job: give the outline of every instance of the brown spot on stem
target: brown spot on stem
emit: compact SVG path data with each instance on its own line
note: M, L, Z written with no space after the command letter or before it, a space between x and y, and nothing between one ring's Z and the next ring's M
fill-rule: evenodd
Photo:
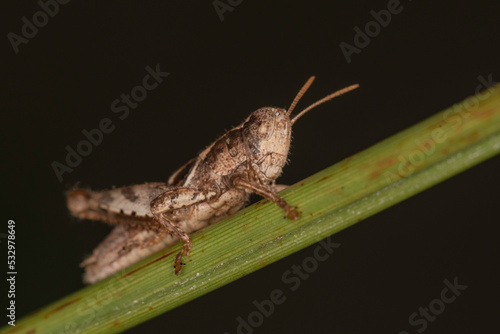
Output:
M123 275L121 278L124 278L129 276L157 262L162 260L176 252L173 251L163 255L156 259L137 268Z
M369 175L369 179L372 180L377 179L380 175L381 171L380 173L380 170L376 170L374 171Z
M476 118L483 119L487 119L492 118L495 113L494 109L488 109L484 110L473 113L473 117Z
M121 323L121 322L117 320L118 321L113 322L112 326L115 327L119 326Z
M27 332L25 333L28 334L32 334L36 333L36 329L32 329Z
M23 329L22 328L25 326L21 325L16 325L16 326L12 328L7 332L5 333L14 333L19 331Z
M394 158L393 157L389 157L389 158L381 160L377 163L377 167L382 168L386 168L392 166L396 162Z
M82 297L78 297L63 304L53 309L45 314L44 317L46 319L48 318L55 313L56 313L69 306L76 303L82 299Z
M331 174L326 176L325 176L318 180L317 182L321 182L331 177L333 175Z
M471 143L477 141L479 138L480 137L478 131L475 131L462 138L464 142Z

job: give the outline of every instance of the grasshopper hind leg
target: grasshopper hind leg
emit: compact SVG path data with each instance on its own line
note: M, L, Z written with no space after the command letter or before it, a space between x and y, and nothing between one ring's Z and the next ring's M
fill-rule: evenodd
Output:
M187 212L181 213L184 210L189 210L198 204L209 201L215 198L220 194L215 190L200 190L189 188L177 188L163 193L151 201L150 206L154 220L164 226L166 230L182 241L184 244L182 249L176 257L174 265L176 275L179 275L182 269L182 260L183 256L188 256L192 247L192 242L189 235L185 230L194 230L187 225L187 229L181 227L175 223L179 221L182 216ZM177 216L177 218L170 219L169 217L174 217Z
M111 232L96 248L91 255L82 262L81 266L85 268L84 280L86 284L91 284L101 280L109 276L117 274L132 264L153 254L156 252L177 242L177 240L168 236L166 230L164 233L140 228L136 228L126 225L117 225Z

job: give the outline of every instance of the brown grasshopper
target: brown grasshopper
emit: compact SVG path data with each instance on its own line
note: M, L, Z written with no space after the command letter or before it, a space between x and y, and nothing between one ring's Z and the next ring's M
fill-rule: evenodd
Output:
M228 132L174 173L166 183L149 183L96 192L84 189L75 189L67 192L67 205L72 215L79 218L101 221L117 225L108 236L81 265L86 269L84 281L88 283L94 283L134 263L167 246L176 242L174 236L185 243L175 259L174 266L176 276L180 273L183 265L182 258L189 255L192 245L189 234L232 214L241 209L248 200L250 194L255 193L274 202L284 210L286 217L292 220L297 220L301 214L276 193L285 186L276 185L275 181L280 175L287 160L291 138L291 130L294 123L308 111L323 103L358 87L353 85L333 93L314 103L290 119L291 114L300 99L314 81L312 76L299 91L288 110L272 107L266 107L256 110L241 124Z

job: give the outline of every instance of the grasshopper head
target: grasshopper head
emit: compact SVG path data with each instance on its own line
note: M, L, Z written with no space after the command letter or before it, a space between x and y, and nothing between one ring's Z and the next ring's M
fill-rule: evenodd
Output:
M282 169L286 163L290 145L291 137L291 130L294 123L303 115L310 110L323 103L358 87L357 84L342 89L325 97L306 108L299 113L292 119L290 119L291 113L300 99L316 78L312 75L296 96L292 104L288 110L270 107L261 108L252 113L247 119L243 125L243 134L246 144L247 155L251 163L252 169L257 173L260 180L265 183L270 183L280 176Z
M248 117L243 126L243 133L246 143L247 155L251 161L253 169L258 172L260 180L270 182L276 179L281 173L282 169L286 162L291 139L291 130L292 126L290 118L287 114L286 110L279 108L266 107L257 110Z

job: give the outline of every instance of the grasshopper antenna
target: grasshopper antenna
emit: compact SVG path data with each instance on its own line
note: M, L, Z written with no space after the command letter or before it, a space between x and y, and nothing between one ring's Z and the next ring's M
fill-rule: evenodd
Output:
M297 94L287 112L287 116L290 116L292 112L301 98L309 88L312 84L315 79L315 76L311 76L303 86Z
M312 109L334 98L344 94L353 90L359 87L359 84L352 85L339 90L319 100L303 110L298 114L291 120L292 126L299 118ZM287 113L289 115L300 99L310 86L316 77L312 76L306 83L299 92L295 98L292 104Z

